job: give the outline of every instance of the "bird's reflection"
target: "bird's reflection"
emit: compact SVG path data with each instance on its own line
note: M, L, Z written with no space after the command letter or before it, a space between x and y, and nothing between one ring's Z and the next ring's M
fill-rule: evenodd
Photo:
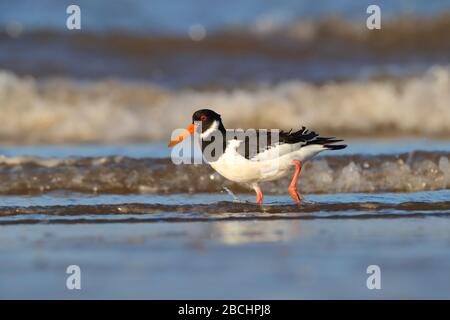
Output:
M291 240L300 234L300 221L296 220L279 220L275 221L249 221L245 222L239 221L230 221L211 224L209 230L215 240L225 244L236 245L250 243L287 241Z

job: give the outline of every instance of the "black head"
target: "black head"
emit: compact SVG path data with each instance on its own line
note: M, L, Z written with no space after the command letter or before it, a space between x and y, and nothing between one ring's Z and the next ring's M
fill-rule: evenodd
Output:
M217 113L209 109L202 109L195 112L192 117L192 122L201 122L202 128L202 133L211 128L215 123L218 125L218 129L221 130L223 127L221 116Z
M202 139L206 137L202 134L207 130L214 127L218 130L223 134L227 133L221 121L221 116L215 112L211 110L207 109L203 109L195 112L192 117L192 123L182 134L178 136L178 138L169 142L168 146L171 147L181 142L185 137L193 134L200 129L198 127L199 121L201 124L201 135ZM211 135L208 131L207 136Z

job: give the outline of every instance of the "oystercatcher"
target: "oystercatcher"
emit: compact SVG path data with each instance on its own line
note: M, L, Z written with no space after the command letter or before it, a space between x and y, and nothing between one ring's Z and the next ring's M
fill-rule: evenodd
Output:
M232 181L249 185L256 191L256 203L263 204L263 194L258 182L275 180L287 175L293 166L295 170L291 183L288 188L289 193L296 203L301 203L301 198L296 187L303 163L323 151L344 149L347 145L341 144L334 144L343 141L332 137L321 137L316 133L303 127L297 131L267 130L263 129L253 130L226 130L218 113L208 109L203 109L195 112L192 117L192 124L175 140L170 141L169 147L176 145L189 135L198 135L201 142L202 155L207 161L219 174Z

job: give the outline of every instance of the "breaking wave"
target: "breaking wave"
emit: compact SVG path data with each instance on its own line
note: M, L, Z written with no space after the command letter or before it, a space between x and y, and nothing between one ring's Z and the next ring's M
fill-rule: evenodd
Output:
M36 80L32 77L19 77L12 73L4 71L0 72L0 117L3 121L0 127L0 142L29 143L167 141L173 129L187 126L194 110L208 106L222 114L225 125L230 128L294 128L304 125L325 135L368 136L401 136L410 135L450 137L450 68L436 65L420 76L378 80L334 82L319 85L301 81L286 81L272 85L262 85L246 88L205 90L183 89L166 89L150 84L130 83L108 80L81 82L65 79Z
M0 194L29 194L44 193L57 190L99 194L125 194L136 193L145 194L200 193L221 192L225 186L235 192L252 193L251 189L224 179L207 165L174 165L170 159L156 159L152 158L136 159L121 156L109 157L69 159L45 159L30 157L0 158ZM445 189L450 189L450 153L424 152L417 151L398 155L382 155L378 156L362 155L328 156L305 163L299 183L299 189L304 193L376 192L406 192ZM267 194L285 194L291 178L286 177L278 181L263 183L262 188Z

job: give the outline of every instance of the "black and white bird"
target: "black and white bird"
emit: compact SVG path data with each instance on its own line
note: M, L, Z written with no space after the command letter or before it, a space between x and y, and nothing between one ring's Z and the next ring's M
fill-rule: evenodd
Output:
M346 145L336 143L343 141L330 137L321 137L316 133L303 127L297 131L268 130L262 129L250 131L243 136L239 130L226 130L218 113L208 109L203 109L195 112L192 117L192 123L176 140L172 140L167 146L172 147L189 135L198 134L201 144L202 154L213 168L224 177L232 181L249 185L256 191L256 202L261 205L263 201L263 194L259 185L260 182L277 180L289 174L291 167L295 168L294 175L287 190L296 203L301 203L301 198L296 187L303 163L323 151L344 149Z

